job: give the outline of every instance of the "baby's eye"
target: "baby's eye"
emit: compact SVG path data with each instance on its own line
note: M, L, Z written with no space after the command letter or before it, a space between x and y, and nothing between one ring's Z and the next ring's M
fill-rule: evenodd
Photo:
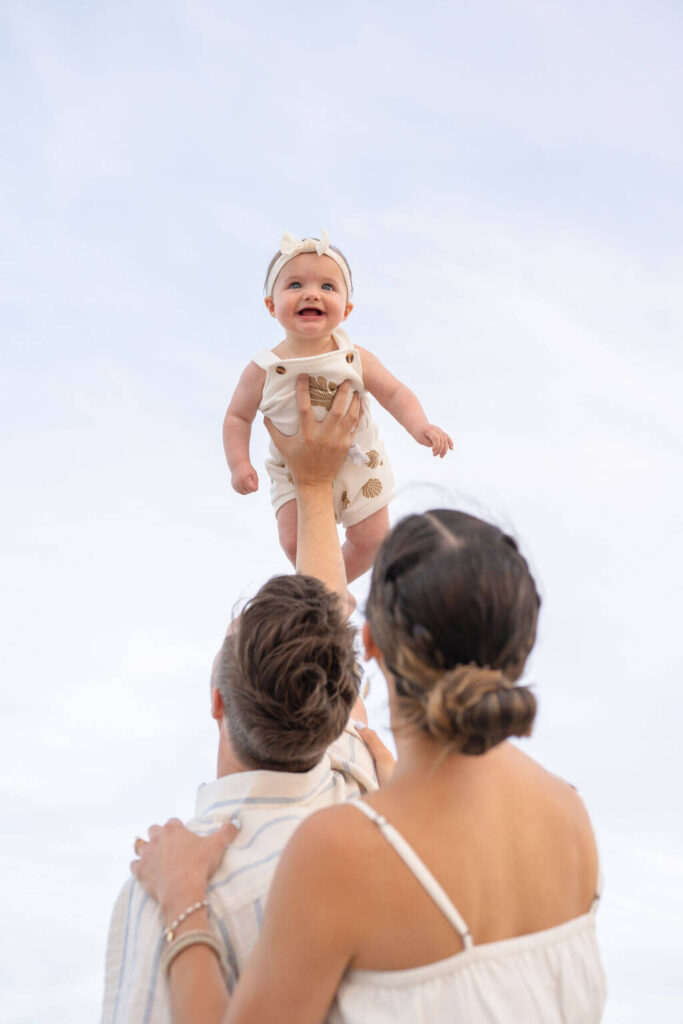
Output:
M334 288L333 284L329 283L325 283L321 286L323 290L334 290Z
M301 286L300 282L296 281L294 281L290 283L289 287L292 288L300 288Z

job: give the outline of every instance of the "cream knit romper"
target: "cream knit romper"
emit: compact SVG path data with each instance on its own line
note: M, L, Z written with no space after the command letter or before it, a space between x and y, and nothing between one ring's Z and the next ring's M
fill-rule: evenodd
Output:
M331 336L338 346L338 350L314 356L281 360L270 350L264 349L255 356L253 361L267 372L259 409L283 433L291 436L298 431L298 413L296 403L296 383L299 373L309 374L312 407L317 420L321 421L330 409L337 388L348 378L363 399L363 412L353 440L369 459L367 464L358 465L348 456L334 482L334 505L336 521L347 527L355 525L386 505L393 496L393 475L375 424L370 413L370 401L364 386L360 354L353 346L344 331L336 329ZM279 452L271 441L266 466L271 482L271 499L275 513L296 495L292 477Z

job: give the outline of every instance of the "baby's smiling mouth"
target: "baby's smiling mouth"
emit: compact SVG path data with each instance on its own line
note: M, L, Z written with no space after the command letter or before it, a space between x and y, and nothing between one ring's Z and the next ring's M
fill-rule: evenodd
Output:
M307 307L297 312L297 315L301 318L315 318L320 317L324 315L323 311L317 308L311 307Z

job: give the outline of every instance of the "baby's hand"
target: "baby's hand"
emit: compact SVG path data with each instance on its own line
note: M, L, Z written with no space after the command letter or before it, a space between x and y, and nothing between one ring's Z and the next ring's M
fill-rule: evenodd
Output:
M431 424L427 424L417 432L415 436L419 443L432 448L432 455L443 458L448 451L453 449L453 442L450 436L437 426Z
M238 493L244 495L255 492L258 488L258 477L255 469L249 462L245 462L238 465L233 471L231 475L231 481L233 489Z

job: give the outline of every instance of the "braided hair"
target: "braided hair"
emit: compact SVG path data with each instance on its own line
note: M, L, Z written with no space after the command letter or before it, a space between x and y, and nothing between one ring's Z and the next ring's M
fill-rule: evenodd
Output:
M437 510L403 519L385 540L376 559L366 611L373 638L393 676L402 719L422 729L450 749L479 755L512 735L530 735L537 702L529 687L516 685L534 641L540 601L531 573L514 539L497 528L463 512Z

